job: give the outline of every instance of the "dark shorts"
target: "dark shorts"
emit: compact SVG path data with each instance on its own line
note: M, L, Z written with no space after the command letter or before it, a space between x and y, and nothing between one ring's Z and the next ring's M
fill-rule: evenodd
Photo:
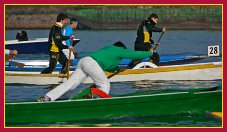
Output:
M150 49L151 48L152 48L151 44L147 43L135 43L134 50L137 51L149 51Z
M150 51L150 48L152 48L152 45L148 43L135 43L134 49L136 50L134 51ZM151 57L150 57L153 61L154 64L159 65L160 59L160 57L158 53L156 52L155 51Z

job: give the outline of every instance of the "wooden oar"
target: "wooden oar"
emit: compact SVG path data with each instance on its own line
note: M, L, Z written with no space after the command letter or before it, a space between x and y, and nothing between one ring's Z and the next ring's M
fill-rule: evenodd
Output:
M13 61L10 61L8 62L14 65L15 65L20 68L24 68L25 64L23 63L21 63Z
M69 54L68 61L67 66L68 64L67 71L67 80L69 77L70 64L71 53L72 51L70 49Z
M118 74L121 72L125 71L125 69L121 69L123 70L120 70L111 74L107 77L109 79ZM97 86L94 84L93 84L89 86L89 88L93 88Z
M67 80L69 77L70 63L71 55L72 51L70 50L69 49L69 54L67 66L68 66L67 69ZM71 40L71 45L70 46L74 45L73 44L73 40Z
M164 33L165 32L162 32L158 40L158 43L160 43L160 41ZM157 48L159 44L157 46L156 44L154 50L156 50L156 48Z

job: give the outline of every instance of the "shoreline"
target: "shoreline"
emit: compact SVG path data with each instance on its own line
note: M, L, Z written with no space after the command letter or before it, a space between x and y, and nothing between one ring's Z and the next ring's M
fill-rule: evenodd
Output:
M56 15L57 14L50 14L46 15L42 14L37 14L33 15L6 15L5 24L5 29L50 29L53 24L55 23ZM137 30L138 25L140 24L142 20L138 20L125 22L109 22L97 21L84 18L85 17L73 16L78 19L79 23L78 30ZM183 21L172 22L166 21L160 21L158 25L156 26L162 27L166 27L168 31L169 30L222 30L222 24L213 22L214 23L210 23L206 21L198 20L187 20Z

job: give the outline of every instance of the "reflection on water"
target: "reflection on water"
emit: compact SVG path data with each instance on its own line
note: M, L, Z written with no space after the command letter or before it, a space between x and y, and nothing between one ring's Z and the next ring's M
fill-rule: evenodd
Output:
M139 116L141 117L130 116L118 117L109 119L97 120L85 120L75 121L65 122L61 122L50 124L41 124L37 123L29 124L19 124L15 125L9 124L6 126L39 126L46 127L44 126L53 127L182 127L180 126L187 127L221 127L222 124L221 121L205 114L203 115L193 114L187 113L181 114L172 115L154 116Z
M154 90L171 89L180 89L178 90L184 89L197 88L201 88L212 87L222 85L222 81L221 80L205 81L190 81L172 80L168 81L162 80L164 81L158 80L153 81L151 80L145 80L143 81L139 81L133 82L133 88L137 90Z

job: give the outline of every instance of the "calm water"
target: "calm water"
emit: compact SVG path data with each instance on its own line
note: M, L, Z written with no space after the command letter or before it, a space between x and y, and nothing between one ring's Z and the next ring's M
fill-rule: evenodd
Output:
M204 114L205 115L173 115L169 116L149 117L125 117L109 120L89 120L77 122L49 124L27 124L24 126L94 126L155 126L221 126L221 122L215 119ZM160 55L177 54L182 53L191 52L199 54L207 54L207 45L220 45L220 52L222 52L222 35L221 31L199 30L192 30L188 31L184 30L167 31L162 38L161 43L157 50ZM94 51L106 45L111 44L119 40L125 43L128 48L133 49L134 43L136 36L136 31L134 30L124 31L126 30L102 31L79 31L81 30L75 32L75 37L81 39L80 43L76 46L75 51L79 52L79 55L82 56L87 53ZM110 93L115 95L122 94L130 93L147 90L166 89L185 89L195 87L207 87L221 85L223 80L217 81L143 81L133 82L115 83L111 83L111 91ZM37 98L43 95L50 90L50 86L24 85L6 85L6 101L18 100L31 99ZM49 30L27 30L28 36L30 38L44 38L48 37ZM49 55L18 55L16 59L49 59ZM17 30L6 30L6 40L10 40L15 39L16 34ZM69 97L73 95L80 90L88 86L88 84L82 84L72 93L68 93L63 96L65 97ZM215 57L202 60L198 62L222 61L222 57ZM153 39L157 40L160 35L159 33L153 33Z

